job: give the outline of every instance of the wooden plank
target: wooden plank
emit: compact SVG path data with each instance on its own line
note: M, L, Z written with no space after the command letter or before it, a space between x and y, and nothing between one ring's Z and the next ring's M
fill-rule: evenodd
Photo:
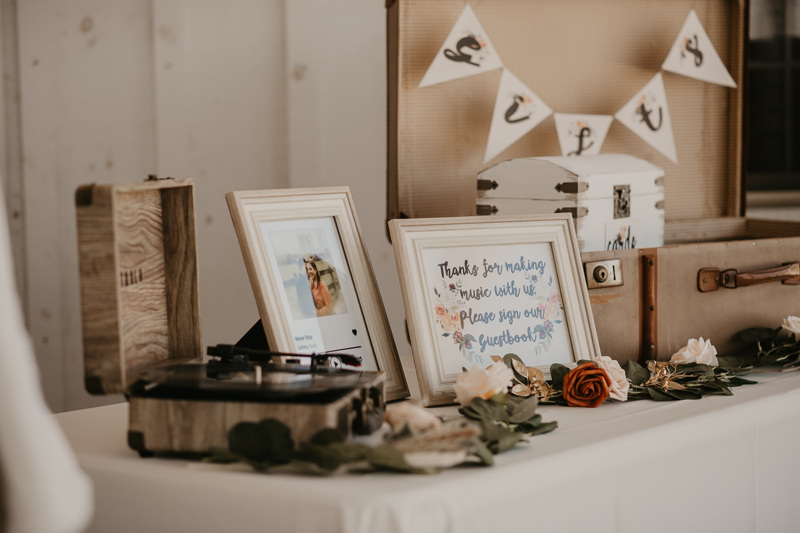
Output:
M76 207L78 231L82 238L78 241L81 300L82 330L84 345L84 362L86 383L93 393L123 392L124 388L123 370L121 364L121 336L119 322L119 307L117 287L116 249L114 230L114 194L111 186L99 187L89 186L77 194L82 205ZM82 193L85 197L80 199Z
M125 371L123 381L126 386L136 379L136 374L143 369L170 357L170 334L167 317L167 305L161 191L153 189L134 192L116 193L115 226L118 263L116 273L120 296L119 315L122 338L122 353Z
M169 353L171 358L203 358L199 301L197 252L193 186L182 188L165 188L160 191L163 214L163 245L165 261L166 295L166 308L168 315Z

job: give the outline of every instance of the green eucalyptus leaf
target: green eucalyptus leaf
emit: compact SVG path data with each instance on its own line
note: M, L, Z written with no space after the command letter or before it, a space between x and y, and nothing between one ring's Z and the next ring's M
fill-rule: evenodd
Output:
M676 400L676 398L659 390L654 387L645 387L652 400L659 401L672 401Z
M776 337L781 328L775 330L768 328L755 327L757 328L749 328L739 332L736 336L741 340L748 343L756 343L770 341Z
M526 421L519 424L517 427L516 431L525 433L530 434L535 430L541 425L541 415L537 415Z
M502 437L489 443L488 447L496 454L502 453L514 447L518 442L524 438L524 434L519 433L512 431L507 431Z
M538 405L538 397L533 396L525 399L522 403L516 404L513 410L509 414L509 422L518 424L529 420L535 416Z
M561 390L563 389L563 381L565 376L569 373L570 369L563 365L556 363L552 364L550 369L552 386L556 389Z
M577 361L577 366L580 366L587 363L591 363L595 364L592 361L584 359L582 359Z
M297 456L298 459L310 462L316 465L323 470L328 471L332 471L337 469L344 462L344 458L341 447L331 446L327 446L319 444L314 444L310 443L301 443L299 452Z
M272 419L266 419L256 423L242 422L234 426L228 433L228 439L229 449L232 453L240 455L254 462L262 462L285 463L291 459L294 449L294 442L292 438L290 428L278 420Z
M724 370L733 371L737 371L741 369L744 364L744 360L742 357L730 356L717 356L718 362L718 367Z
M675 398L679 400L694 400L701 399L703 395L699 392L694 390L685 390L669 390L665 392Z
M528 434L532 436L547 433L552 431L557 428L557 421L552 421L550 422L542 423L532 431Z
M639 385L650 379L650 372L644 367L634 360L628 360L622 367L625 372L626 376L631 382L634 385Z
M484 443L480 441L476 441L475 446L474 454L481 460L482 464L488 466L492 466L494 463L493 455L491 451Z
M367 459L372 466L378 469L409 473L415 470L406 461L402 453L398 450L389 446L381 446L372 450Z
M338 429L330 428L326 428L321 430L314 435L309 442L313 444L324 445L328 445L333 443L344 442L345 439Z
M751 384L757 384L758 382L739 377L735 376L730 378L729 379L729 383L734 386L746 385Z

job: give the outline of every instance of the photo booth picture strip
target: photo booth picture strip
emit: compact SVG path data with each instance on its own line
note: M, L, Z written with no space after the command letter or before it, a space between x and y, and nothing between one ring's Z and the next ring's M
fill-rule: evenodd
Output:
M620 122L657 150L671 161L677 164L678 160L662 74L659 72L627 103L613 116Z
M735 88L736 84L717 53L694 10L690 10L689 14L662 66L663 70L715 84Z
M419 84L421 88L494 70L502 67L502 63L494 47L469 4L467 4Z
M555 113L554 118L562 156L593 155L599 154L614 116L606 115L571 114Z
M552 114L552 110L530 89L507 69L503 69L497 95L488 138L484 161L486 163L498 155L538 125L545 119Z

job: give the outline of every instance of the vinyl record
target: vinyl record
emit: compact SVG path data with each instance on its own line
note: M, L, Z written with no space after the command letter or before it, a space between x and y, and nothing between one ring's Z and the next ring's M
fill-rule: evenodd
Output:
M298 365L257 364L250 362L245 367L220 364L197 364L175 365L145 371L141 374L138 389L147 396L160 397L173 397L216 400L263 401L268 400L283 401L303 399L310 401L329 401L330 397L342 395L358 387L361 383L373 378L376 372L357 372L321 366L313 367Z

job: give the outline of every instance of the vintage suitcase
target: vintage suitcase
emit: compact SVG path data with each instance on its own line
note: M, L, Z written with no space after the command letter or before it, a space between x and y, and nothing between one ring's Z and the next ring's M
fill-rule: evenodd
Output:
M612 124L602 152L630 154L665 169L665 247L583 253L602 353L623 360L634 358L667 358L693 337L709 337L722 353L736 349L733 333L749 326L777 327L785 316L800 313L800 287L789 284L800 280L796 267L782 265L800 261L800 223L744 219L747 56L749 3L745 0L636 0L631 2L583 0L494 0L469 3L507 68L531 88L555 112L613 115L659 71L691 8L696 11L715 48L739 88L732 89L667 72L663 73L679 163L671 162L618 122ZM423 88L417 86L466 4L461 0L388 0L388 218L476 215L476 177L481 170L504 160L526 157L553 156L561 154L553 118L546 120L486 165L482 164L501 70L497 70ZM715 280L699 272L709 266L729 273L719 276L723 289L701 292L697 286ZM620 279L601 278L606 259L619 261ZM767 271L776 271L735 277L732 272Z
M581 252L588 251L656 247L664 245L664 211L663 170L646 161L623 154L603 154L578 157L552 157L515 159L498 163L479 173L477 183L477 214L482 215L514 215L543 214L567 212L573 215Z
M241 400L211 401L201 392L183 395L165 394L140 383L139 376L145 371L183 363L198 363L202 361L193 180L150 179L142 183L111 185L86 185L78 188L75 196L77 217L82 320L86 390L92 394L125 393L130 404L128 444L143 455L159 452L208 452L210 447L227 448L227 433L237 422L275 418L289 425L296 443L307 440L319 429L333 426L349 437L357 417L382 416L384 373L371 373L347 394L325 395L325 401L300 401L280 402Z

